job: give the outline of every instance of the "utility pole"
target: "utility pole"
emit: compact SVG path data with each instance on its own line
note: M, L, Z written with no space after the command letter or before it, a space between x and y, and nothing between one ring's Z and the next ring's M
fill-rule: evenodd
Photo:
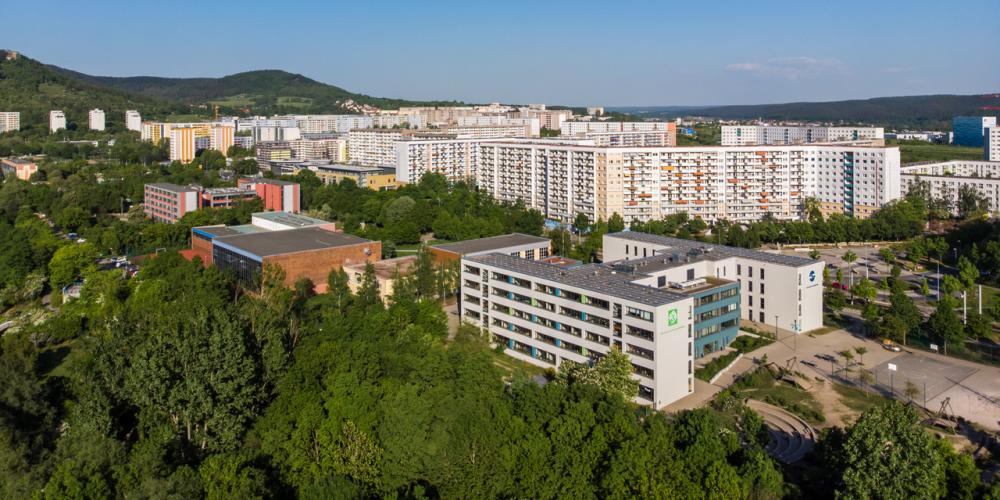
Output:
M941 283L940 260L938 260L937 265L936 288L936 300L940 300L940 285Z
M978 285L978 306L977 311L979 315L982 315L982 285Z
M963 304L962 308L963 312L963 324L967 324L967 292L963 290Z

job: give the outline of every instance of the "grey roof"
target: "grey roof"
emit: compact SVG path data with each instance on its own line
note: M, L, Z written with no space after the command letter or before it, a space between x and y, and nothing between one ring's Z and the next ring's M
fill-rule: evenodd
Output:
M150 183L145 186L151 186L163 190L180 193L183 192L197 192L198 189L191 187L187 186L183 186L171 183Z
M633 283L633 281L647 276L616 272L613 266L606 264L589 264L577 266L568 266L551 264L541 261L525 259L499 253L489 254L466 258L466 260L492 266L509 271L547 280L573 287L619 298L629 301L655 307L687 299L687 295L659 288Z
M321 171L336 171L358 173L380 173L385 167L375 167L341 164L335 164L331 163L331 164L316 165L317 169Z
M310 217L305 215L279 211L271 211L269 212L261 212L253 213L252 217L260 218L278 223L286 226L290 226L298 228L327 224L330 222L321 219Z
M543 243L547 243L551 240L547 238L518 233L509 234L435 245L435 248L441 249L463 255L475 254L524 245Z
M363 238L343 233L329 231L316 227L225 236L217 237L214 241L218 243L222 243L261 257L317 250L366 243L372 241Z
M762 251L722 245L718 245L697 241L630 231L619 232L607 234L606 236L665 246L686 255L690 252L697 251L697 255L691 255L692 260L716 260L731 257L739 257L774 264L792 267L801 267L817 262L809 258L771 253ZM645 260L652 262L663 260L663 256L672 253L664 250L660 255L654 256L645 259L631 260L630 264L638 265ZM685 262L679 262L674 265L684 263Z

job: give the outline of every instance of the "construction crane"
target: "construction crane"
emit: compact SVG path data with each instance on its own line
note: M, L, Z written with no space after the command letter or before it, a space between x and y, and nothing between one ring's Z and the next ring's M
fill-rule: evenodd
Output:
M213 118L214 120L218 120L219 114L219 105L215 104L214 106L213 104Z

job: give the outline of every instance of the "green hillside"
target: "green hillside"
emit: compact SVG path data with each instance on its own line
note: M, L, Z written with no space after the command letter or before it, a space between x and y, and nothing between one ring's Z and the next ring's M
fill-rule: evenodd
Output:
M685 107L614 108L620 111L629 112L646 117L700 116L725 119L748 120L760 119L767 120L797 120L842 123L866 123L898 128L950 130L952 117L963 115L990 115L998 112L982 109L988 106L1000 106L1000 94L982 95L939 95L884 97L871 99L822 102L803 102L775 104Z
M125 92L72 78L30 58L20 55L15 58L7 59L8 51L0 51L0 111L21 111L21 125L23 134L47 133L49 110L62 109L66 114L68 128L86 129L88 109L99 108L105 111L107 129L112 132L124 129L124 112L129 109L138 109L144 118L160 118L174 114L190 112L190 106Z
M463 104L455 101L413 101L369 96L351 92L342 88L316 81L301 75L278 70L262 70L245 72L218 78L168 78L143 76L135 77L116 77L92 76L56 67L52 68L77 80L154 98L181 102L192 105L217 104L224 114L337 113L352 112L342 105L348 100L385 109L395 109L401 106L432 105L443 106L453 106Z

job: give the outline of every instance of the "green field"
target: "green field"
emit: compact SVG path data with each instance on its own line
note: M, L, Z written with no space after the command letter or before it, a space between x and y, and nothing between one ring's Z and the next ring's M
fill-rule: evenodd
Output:
M210 104L222 106L237 107L245 107L254 105L256 103L255 96L240 94L241 95L230 96L220 100L209 101Z
M916 143L910 141L906 141L899 144L902 164L908 163L932 161L961 160L983 160L983 148L955 146L942 144Z
M278 106L293 107L300 107L305 108L313 105L313 99L304 97L283 96L279 96L276 100Z

